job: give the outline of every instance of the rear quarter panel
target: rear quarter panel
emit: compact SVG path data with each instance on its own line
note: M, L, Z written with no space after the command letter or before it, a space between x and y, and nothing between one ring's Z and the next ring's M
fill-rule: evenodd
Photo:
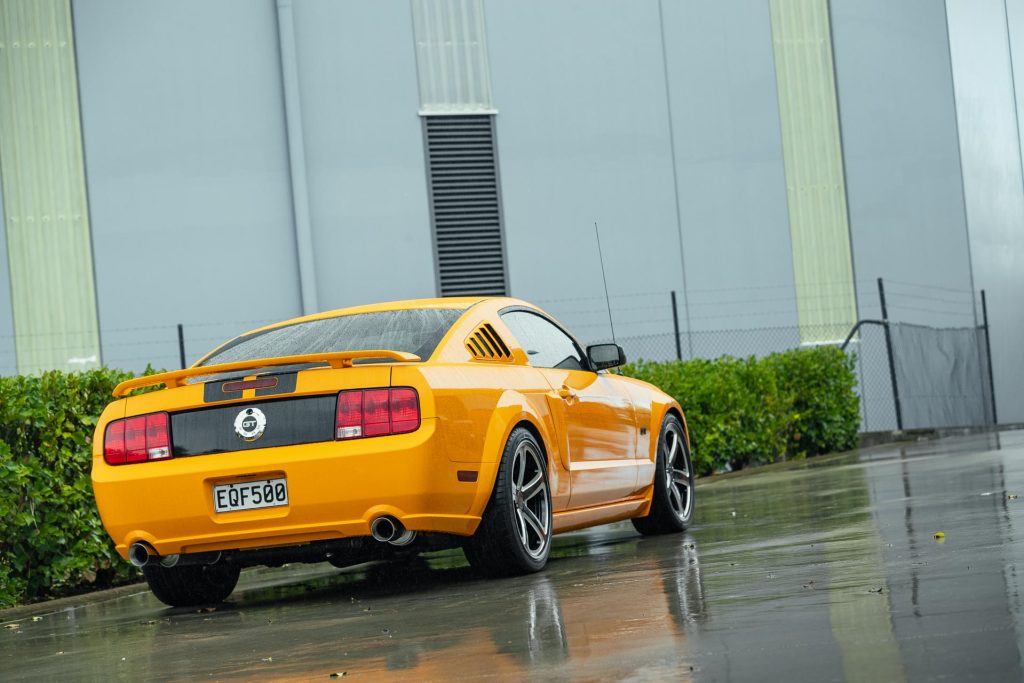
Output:
M489 497L505 445L513 429L519 424L528 423L540 439L546 454L553 509L557 511L568 507L570 489L567 454L561 451L547 399L552 390L541 373L528 365L526 354L514 348L511 359L504 361L484 361L475 359L466 346L467 339L484 322L490 323L499 336L508 343L514 338L499 316L500 309L510 304L523 303L512 299L494 299L472 306L443 338L429 363L396 366L392 383L419 387L413 375L419 374L433 402L438 420L439 444L452 461L480 464L482 491Z
M442 363L395 367L392 384L416 387L421 395L430 395L436 409L438 447L450 461L467 464L467 469L476 469L481 482L482 508L490 494L505 445L513 429L519 424L528 423L539 437L546 452L553 509L563 509L569 502L569 480L558 445L546 399L550 389L539 372L527 366L467 361L460 363Z

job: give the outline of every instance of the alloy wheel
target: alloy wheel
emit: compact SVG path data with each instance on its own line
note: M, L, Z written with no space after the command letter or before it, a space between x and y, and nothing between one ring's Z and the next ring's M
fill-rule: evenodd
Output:
M669 502L675 514L682 520L688 520L692 510L692 487L691 464L688 451L679 426L671 421L666 428L663 446L663 459L666 469L666 475L665 479Z
M535 445L525 439L518 446L513 457L512 468L513 479L512 494L515 520L520 540L524 549L535 560L543 556L550 541L551 534L548 491L544 463Z

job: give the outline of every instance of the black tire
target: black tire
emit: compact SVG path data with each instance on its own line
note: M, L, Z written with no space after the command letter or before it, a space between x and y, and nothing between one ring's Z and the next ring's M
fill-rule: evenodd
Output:
M157 565L143 567L143 573L152 592L161 602L173 607L188 607L220 603L233 591L239 578L240 568L236 565L218 563L213 565L194 565L168 568Z
M680 419L672 414L665 417L659 436L652 505L647 516L632 519L634 527L643 535L657 535L684 531L691 524L694 508L694 476L688 443Z
M549 555L553 528L551 501L544 450L531 432L520 426L513 430L503 452L492 494L475 534L464 542L463 548L470 565L479 572L491 576L507 576L537 572L545 566Z

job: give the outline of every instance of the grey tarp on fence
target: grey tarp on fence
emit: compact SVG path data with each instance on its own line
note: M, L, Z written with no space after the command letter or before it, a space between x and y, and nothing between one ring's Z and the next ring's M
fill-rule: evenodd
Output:
M992 423L991 391L989 386L984 327L937 328L903 323L890 323L894 367L905 429L980 425ZM861 430L866 431L895 430L897 423L884 328L880 323L861 326L846 350L856 356L857 391L861 399ZM774 328L704 331L681 335L680 346L684 358L761 355L801 346L799 327ZM669 360L676 355L675 338L669 334L618 339L630 359Z
M984 338L985 330L970 327L950 328L934 328L903 323L890 323L894 362L905 428L962 426L985 424L992 422L990 395L988 388Z

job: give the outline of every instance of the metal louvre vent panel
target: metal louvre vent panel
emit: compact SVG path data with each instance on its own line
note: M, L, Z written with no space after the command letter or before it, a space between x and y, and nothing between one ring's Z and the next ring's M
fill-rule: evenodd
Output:
M489 323L485 323L475 330L466 341L466 347L475 358L481 360L499 360L504 361L511 360L512 356L509 349L501 338Z
M507 294L507 284L493 117L488 115L424 116L429 185L440 296L503 295Z

